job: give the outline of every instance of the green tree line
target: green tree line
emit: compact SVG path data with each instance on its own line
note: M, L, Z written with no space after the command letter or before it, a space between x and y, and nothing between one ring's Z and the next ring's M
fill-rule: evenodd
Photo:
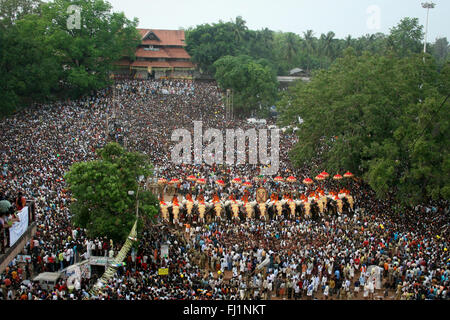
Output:
M267 59L278 75L287 75L289 70L298 67L308 72L315 70L327 68L338 58L343 56L344 50L352 46L359 56L365 51L375 54L384 54L388 52L394 52L401 57L414 53L419 53L422 49L423 29L417 18L403 18L398 25L392 28L389 34L380 33L370 34L355 38L350 35L343 39L338 39L333 31L316 35L313 30L307 30L300 35L292 32L273 31L267 28L259 30L250 30L246 25L246 21L239 15L234 21L202 24L186 29L186 39L187 49L193 60L199 67L201 71L214 75L215 71L214 62L225 56L232 56L247 55L255 59ZM428 52L434 56L439 65L443 65L448 58L449 44L446 38L440 38L428 46Z
M140 39L137 29L137 19L128 20L123 13L111 12L112 6L104 0L54 0L47 2L36 0L1 0L0 8L0 115L13 112L34 102L45 102L53 99L70 97L75 98L104 87L110 82L109 73L113 67L113 62L126 55L133 56ZM69 6L79 6L79 26L75 23L77 18L76 11L70 10Z
M277 107L281 114L280 121L284 124L294 124L298 126L299 143L290 154L292 159L298 166L307 165L320 154L321 166L333 172L352 171L365 180L377 193L380 198L395 198L405 204L411 205L432 199L450 199L450 159L449 155L450 137L450 60L440 67L431 55L414 54L403 57L394 54L386 55L366 52L359 56L354 48L350 48L328 68L318 71L309 83L299 82L284 93ZM305 121L301 125L295 124L299 116Z

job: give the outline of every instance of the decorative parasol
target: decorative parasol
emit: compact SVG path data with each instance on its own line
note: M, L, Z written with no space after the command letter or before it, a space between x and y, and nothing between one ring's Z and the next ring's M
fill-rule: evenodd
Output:
M343 177L339 174L337 174L333 176L333 179L336 180L341 180Z
M170 180L169 183L170 184L176 184L180 183L180 180L176 178L174 178Z
M326 178L322 175L320 174L316 176L315 179L319 181L321 181L325 179Z
M283 177L279 176L278 176L274 178L274 181L281 182L285 181L284 180Z
M239 178L234 178L232 181L232 183L239 184L243 183L241 182L243 181Z
M345 178L349 178L353 177L353 174L351 172L347 171L344 175Z
M243 186L247 187L251 187L252 186L251 182L247 181L243 183Z
M303 181L304 184L312 184L313 182L313 180L309 178L305 178Z
M286 178L286 181L289 182L294 182L298 180L293 176L288 176L290 177Z
M161 179L158 179L158 184L162 185L167 183L167 179L163 178L159 178Z
M217 184L221 186L224 186L225 184L226 183L222 180L217 180L216 183Z
M191 176L188 176L186 180L190 181L194 181L194 182L198 179L193 175L189 175Z
M202 178L198 179L196 181L197 184L202 184L202 185L206 184L206 180Z
M319 174L325 178L325 179L329 177L329 174L326 172L324 171Z

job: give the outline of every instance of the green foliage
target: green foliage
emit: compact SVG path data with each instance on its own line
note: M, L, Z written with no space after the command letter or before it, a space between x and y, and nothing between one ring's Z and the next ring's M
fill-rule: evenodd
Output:
M398 25L391 29L390 34L388 38L388 46L394 51L401 57L420 52L423 45L421 42L424 36L423 27L419 23L419 18L403 18Z
M450 46L448 41L446 37L442 38L440 38L436 39L435 43L431 47L431 51L439 66L441 66L446 63L449 59L450 58L449 54Z
M280 120L283 124L290 124L300 116L304 121L298 132L300 142L291 155L297 165L306 165L318 154L319 149L323 148L322 158L324 167L333 172L352 171L363 177L382 199L390 193L406 204L418 203L423 200L444 198L449 199L449 118L449 100L448 100L450 76L448 63L439 73L433 59L429 55L425 64L421 55L412 55L402 58L395 55L388 56L374 55L367 52L359 57L353 48L347 48L343 58L338 59L329 69L317 72L309 83L299 83L284 94L277 108L281 113Z
M132 152L126 152L118 143L111 143L96 152L100 159L88 162L74 163L65 177L73 196L76 200L71 207L74 224L87 229L89 236L106 236L120 242L125 239L135 220L136 200L136 193L138 196L140 217L152 217L157 214L157 199L149 191L139 190L138 194L138 176L149 177L152 173L152 167L144 155ZM134 191L135 195L129 195L127 191Z
M214 74L215 70L213 63L220 58L227 55L236 55L248 53L246 49L243 45L244 41L247 37L247 32L244 21L237 18L236 23L232 22L221 22L217 23L200 25L195 28L188 29L185 34L187 47L186 48L193 60L203 72Z
M109 73L112 69L112 63L125 55L133 55L140 38L136 29L137 20L130 21L121 13L111 13L111 5L103 0L56 0L46 3L33 0L6 0L1 2L0 43L0 96L2 103L0 107L0 115L11 113L19 107L35 102L47 101L60 96L78 97L105 86L109 83ZM80 29L68 29L68 19L72 13L67 11L69 5L78 5L81 9L81 21Z
M309 71L328 68L338 58L342 56L345 49L353 47L358 55L362 55L366 51L376 54L388 54L392 52L401 57L421 52L423 33L423 29L417 18L404 18L386 35L382 33L368 34L355 39L349 36L344 39L336 39L333 30L316 37L312 30L308 30L301 36L291 32L275 32L266 28L261 30L248 30L242 17L238 17L233 21L199 25L194 28L190 28L186 33L187 50L203 72L215 74L214 62L227 55L235 56L242 55L248 55L255 59L265 58L273 65L278 75L287 75L290 70L297 67ZM436 53L443 57L447 51L444 47L445 43L441 41L437 44Z
M237 57L229 56L225 56L221 58L214 63L214 67L216 71L215 77L219 85L223 89L232 89L234 96L234 106L237 112L248 114L255 112L263 113L267 111L270 106L274 104L277 94L277 82L275 73L271 66L267 61L263 59L256 61L248 56L242 55Z

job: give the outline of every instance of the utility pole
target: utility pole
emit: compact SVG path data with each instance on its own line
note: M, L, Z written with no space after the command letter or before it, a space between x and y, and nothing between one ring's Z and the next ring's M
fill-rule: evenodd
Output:
M231 89L227 89L226 92L226 103L225 101L226 107L226 119L228 120L232 120L234 116L233 113L233 92Z
M424 2L426 3L422 3L422 7L426 9L427 9L426 27L425 33L424 50L424 54L426 54L427 39L428 29L429 11L429 9L433 9L435 6L436 5L432 2ZM424 62L425 60L425 55L424 57Z

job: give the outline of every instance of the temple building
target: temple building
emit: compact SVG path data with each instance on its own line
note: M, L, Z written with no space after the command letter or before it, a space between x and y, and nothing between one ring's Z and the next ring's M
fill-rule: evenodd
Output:
M125 57L115 63L117 67L114 72L114 76L130 76L137 79L159 79L163 78L182 79L192 79L195 66L191 61L190 56L185 49L185 34L183 30L138 29L142 38L141 44L136 49L136 58L135 62Z

